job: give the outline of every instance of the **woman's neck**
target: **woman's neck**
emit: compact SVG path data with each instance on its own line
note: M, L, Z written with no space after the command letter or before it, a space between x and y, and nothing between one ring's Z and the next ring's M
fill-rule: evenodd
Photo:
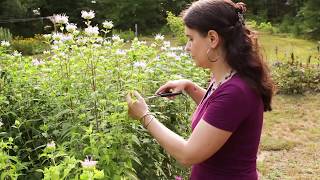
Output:
M210 69L214 76L215 82L220 82L227 76L231 73L232 69L227 63L224 62L226 61L219 61L217 62L216 62L215 66L214 66L211 68Z

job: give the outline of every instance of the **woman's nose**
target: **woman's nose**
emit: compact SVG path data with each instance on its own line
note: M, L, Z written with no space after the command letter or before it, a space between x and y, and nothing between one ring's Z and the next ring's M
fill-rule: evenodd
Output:
M185 51L190 52L190 43L188 41L185 47Z

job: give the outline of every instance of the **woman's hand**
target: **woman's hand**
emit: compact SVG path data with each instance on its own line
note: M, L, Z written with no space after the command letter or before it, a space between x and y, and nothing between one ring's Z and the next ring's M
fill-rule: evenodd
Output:
M192 83L190 80L184 79L180 79L182 80L177 80L169 81L159 88L156 92L156 94L165 93L171 92L174 93L178 92L183 91L187 88L188 85ZM177 96L170 96L169 99L173 99Z
M134 91L133 94L136 98L138 100L133 100L130 93L126 96L126 100L128 104L128 112L129 116L135 119L137 119L141 120L141 118L149 112L148 106L142 96L136 91Z

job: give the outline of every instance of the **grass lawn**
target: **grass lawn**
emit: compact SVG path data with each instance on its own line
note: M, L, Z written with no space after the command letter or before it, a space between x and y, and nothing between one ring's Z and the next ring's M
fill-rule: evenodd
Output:
M265 113L263 134L262 135L260 150L258 158L258 167L262 177L262 179L291 179L308 179L313 180L320 179L320 98L320 94L315 95L295 96L276 95L273 101L273 111L271 112Z
M259 36L258 36L262 51L268 61L272 61L279 60L281 61L291 59L291 53L293 53L296 61L297 59L303 63L306 63L309 57L310 55L311 57L311 63L315 64L320 63L319 58L320 60L320 53L318 50L318 46L320 46L320 43L310 41L306 40L293 38L284 36L267 34L268 33L259 33Z

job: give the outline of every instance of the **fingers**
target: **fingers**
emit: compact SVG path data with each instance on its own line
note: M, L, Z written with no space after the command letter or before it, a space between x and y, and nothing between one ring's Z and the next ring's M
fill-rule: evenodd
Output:
M133 93L137 98L139 101L145 99L136 91L133 92Z
M126 100L129 105L132 104L132 99L130 95L130 93L128 93L126 97Z
M159 94L165 92L166 92L171 89L171 85L170 81L160 87L156 92L155 94Z

